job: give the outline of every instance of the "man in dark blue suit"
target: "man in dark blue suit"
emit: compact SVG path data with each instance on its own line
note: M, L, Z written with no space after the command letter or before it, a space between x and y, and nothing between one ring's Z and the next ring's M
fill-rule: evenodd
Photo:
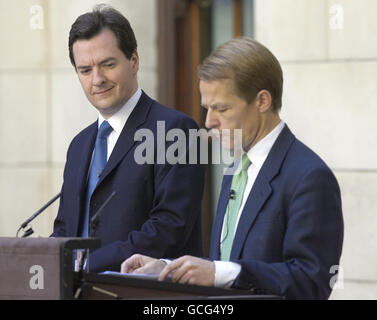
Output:
M102 247L90 253L89 266L91 271L119 270L121 262L135 253L141 253L155 257L178 257L183 254L202 255L201 230L201 202L204 183L204 167L198 164L172 163L160 149L166 150L177 141L166 141L165 133L172 129L178 128L187 134L190 129L197 129L196 123L184 114L165 107L148 97L138 86L137 75L139 64L136 39L127 19L111 7L98 7L78 18L72 26L69 39L70 58L89 102L99 111L98 120L79 133L70 144L67 155L59 210L55 222L52 237L63 237L88 236L90 219L115 190L115 195L104 209L95 234L102 242ZM153 138L144 149L151 159L145 162L137 151L145 142L141 133L148 131ZM188 152L191 146L187 138L182 145L180 160L188 158Z
M343 223L340 192L335 176L323 161L312 151L297 139L279 116L282 95L283 77L279 62L268 49L250 38L238 38L227 42L215 50L199 67L200 90L203 107L207 109L206 127L217 130L223 147L232 149L240 156L224 175L215 221L213 225L209 260L190 256L184 256L169 263L136 254L122 264L122 272L160 272L161 281L170 275L175 282L245 289L257 293L274 294L284 296L289 299L327 299L331 293L333 281L332 267L339 264L343 240ZM242 152L236 151L235 129L242 129ZM225 129L230 129L230 140L226 135Z

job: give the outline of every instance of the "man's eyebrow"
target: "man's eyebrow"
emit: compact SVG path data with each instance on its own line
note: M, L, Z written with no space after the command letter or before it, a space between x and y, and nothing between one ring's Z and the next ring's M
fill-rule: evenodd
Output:
M116 60L116 58L112 57L108 57L110 58L107 58L103 60L98 64L102 65L110 62L115 62Z
M208 105L210 106L203 104L201 104L201 108L202 107L206 109L210 108L209 107L215 110L223 108L227 108L231 106L230 105L225 103L214 103L216 104Z
M87 69L92 67L90 66L77 66L76 68L81 70L82 69Z
M112 57L108 57L110 58L107 58L103 60L98 64L101 65L111 62L115 62L116 60L116 58ZM87 69L93 67L89 65L88 66L84 65L79 65L81 66L77 66L77 69Z

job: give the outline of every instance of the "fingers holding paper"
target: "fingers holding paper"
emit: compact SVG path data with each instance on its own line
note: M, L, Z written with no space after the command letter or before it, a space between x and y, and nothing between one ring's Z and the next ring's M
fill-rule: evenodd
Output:
M172 281L184 284L189 284L207 286L213 286L215 278L215 266L214 262L199 258L190 256L184 256L173 261L164 268L161 272L159 276L159 280L162 281L166 279L170 275Z
M208 286L214 286L215 274L215 266L214 262L191 256L183 256L167 264L161 260L138 254L135 254L123 262L121 266L121 272L124 273L151 274L159 274L159 280L161 281L165 280L169 277L174 282L185 284Z
M138 254L135 254L129 258L122 263L121 268L121 273L131 273L144 274L142 273L149 274L159 274L164 267L165 267L166 263L158 259Z

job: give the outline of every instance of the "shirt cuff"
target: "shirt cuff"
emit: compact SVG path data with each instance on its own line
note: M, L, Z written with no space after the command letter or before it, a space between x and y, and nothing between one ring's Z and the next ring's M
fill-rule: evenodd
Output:
M227 261L214 261L215 265L215 287L223 287L227 288L231 287L241 270L241 265L233 262Z

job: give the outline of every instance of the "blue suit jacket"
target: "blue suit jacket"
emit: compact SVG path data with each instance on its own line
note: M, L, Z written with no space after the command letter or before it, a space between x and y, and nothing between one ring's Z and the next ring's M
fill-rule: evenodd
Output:
M165 107L150 98L143 92L139 101L126 123L122 131L91 198L90 207L90 217L94 214L114 190L116 194L103 211L95 237L102 239L102 247L91 253L89 263L91 271L115 270L119 271L121 262L135 253L139 253L155 257L177 257L185 254L202 255L201 226L201 202L204 184L204 166L191 164L178 164L174 165L157 163L157 121L165 121L165 129L180 128L187 133L189 129L197 129L196 123L184 114ZM55 221L53 237L74 237L79 235L84 209L88 170L91 160L98 125L96 121L77 135L72 141L68 150L59 210ZM140 165L135 162L134 155L135 148L143 142L133 140L137 129L147 129L154 134L154 164L146 164ZM164 146L166 150L174 142L167 142ZM189 146L187 138L185 146L188 152Z
M286 125L272 148L257 177L246 203L239 221L231 253L230 260L241 264L241 271L233 284L235 288L253 289L257 292L282 295L289 299L327 299L331 292L330 281L334 274L330 273L331 266L339 264L343 240L343 223L340 192L336 179L329 168L316 154L295 138ZM219 244L224 216L229 197L232 175L223 177L222 187L212 233L210 256L212 260L220 260L220 249Z

